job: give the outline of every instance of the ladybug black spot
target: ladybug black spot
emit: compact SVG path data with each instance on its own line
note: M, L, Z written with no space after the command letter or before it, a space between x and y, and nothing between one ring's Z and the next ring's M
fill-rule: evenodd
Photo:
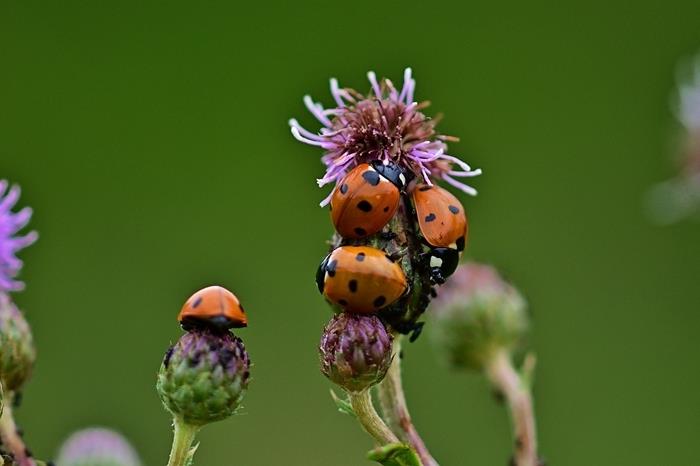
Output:
M372 171L370 170L365 172L364 172L362 176L367 182L373 186L377 186L379 184L380 180L380 176L376 171Z
M390 210L389 206L385 206L387 207L384 207L383 211L386 212L388 212Z
M380 295L375 299L373 303L375 307L379 307L383 306L386 302L386 298L384 296Z
M434 213L430 213L429 215L425 217L425 221L427 222L431 222L435 220L436 219L436 215Z
M357 292L358 287L358 283L357 280L351 279L348 284L349 290L353 293Z
M354 232L359 236L365 236L367 235L367 231L364 229L360 227L358 227L354 229Z
M346 194L348 190L349 189L347 184L343 183L340 187L340 191L342 194Z
M356 256L356 260L360 262L364 261L365 257L366 256L364 252L359 252Z
M369 212L372 210L372 206L368 201L364 200L362 200L357 204L357 208L362 211L365 212Z
M337 260L332 260L327 264L326 268L326 272L327 272L329 277L334 277L336 273Z
M196 298L192 305L193 308L197 308L202 302L202 298L201 296Z
M456 215L457 214L460 212L460 209L457 207L453 205L449 205L448 209L449 209L451 213Z

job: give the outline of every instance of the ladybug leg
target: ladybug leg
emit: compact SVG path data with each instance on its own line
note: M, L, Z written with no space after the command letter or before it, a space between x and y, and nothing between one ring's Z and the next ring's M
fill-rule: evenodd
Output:
M411 336L410 334L409 340L411 343L416 341L421 334L425 324L425 322L419 322L415 324L414 325L411 331Z

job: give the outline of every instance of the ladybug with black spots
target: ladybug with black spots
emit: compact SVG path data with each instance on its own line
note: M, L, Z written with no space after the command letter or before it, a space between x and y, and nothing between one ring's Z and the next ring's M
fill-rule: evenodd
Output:
M405 275L399 264L382 250L367 246L341 246L332 251L322 262L317 273L317 283L319 290L330 302L351 313L368 314L374 313L398 300L406 292L408 287Z
M465 249L468 233L468 221L465 210L459 200L447 190L435 185L420 184L415 187L412 195L421 234L426 242L430 247L430 251L425 255L432 273L433 281L440 284L456 270L459 260L459 255Z
M337 185L332 194L330 204L330 215L336 231L344 238L355 239L364 238L382 230L395 214L399 205L401 195L408 181L402 169L392 162L373 161L372 163L364 163L357 166L347 174L343 180Z
M247 316L238 298L230 291L220 286L209 286L196 292L187 300L179 314L178 319L183 329L188 330L196 328L211 328L219 330L226 330L232 328L247 327Z

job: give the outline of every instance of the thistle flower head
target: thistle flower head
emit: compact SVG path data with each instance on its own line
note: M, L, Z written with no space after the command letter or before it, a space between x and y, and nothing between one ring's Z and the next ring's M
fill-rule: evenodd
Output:
M8 192L8 182L0 179L0 292L17 291L23 289L24 283L14 280L22 266L22 261L16 257L16 253L36 241L38 234L33 231L24 235L16 236L18 232L28 224L32 214L31 208L27 207L13 214L12 210L20 197L20 188L16 186L11 187Z
M63 444L59 452L57 462L58 466L140 466L141 464L137 453L127 440L117 432L104 428L89 428L73 433Z
M351 392L360 392L380 382L384 377L390 365L392 357L392 339L381 320L374 316L358 315L342 313L334 316L325 328L319 347L321 368L322 373L333 382Z
M308 96L304 96L304 102L308 109L322 125L320 132L314 133L305 129L294 119L290 120L291 131L295 138L302 142L325 150L322 161L326 168L325 176L317 180L320 186L337 183L353 168L359 164L378 160L386 162L391 161L431 185L432 178L441 179L469 194L475 195L477 190L455 179L476 176L482 173L480 169L473 170L467 163L447 153L447 142L458 139L439 134L436 128L439 118L431 119L422 112L430 103L426 101L419 103L414 101L415 81L412 77L411 68L406 68L404 75L404 83L399 91L389 79L378 81L373 71L367 74L372 88L366 95L349 88L341 88L335 78L330 80L331 93L335 102L335 108L325 109ZM330 201L327 197L320 205L325 205Z
M194 329L184 334L167 352L158 375L157 390L166 409L186 423L194 426L198 426L225 419L236 412L248 387L250 361L242 341L237 337L226 331L217 331L206 329Z
M510 351L522 340L528 327L528 319L525 300L517 290L503 279L493 267L475 263L466 263L459 266L454 275L448 279L431 305L430 312L434 321L429 327L433 334L434 340L453 366L481 369L490 357L500 350Z
M9 391L17 391L31 375L36 355L32 334L29 326L23 315L12 302L7 294L0 292L0 349L0 378L5 389Z

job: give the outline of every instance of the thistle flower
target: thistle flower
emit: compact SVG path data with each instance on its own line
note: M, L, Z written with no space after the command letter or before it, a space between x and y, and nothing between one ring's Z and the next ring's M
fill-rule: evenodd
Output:
M38 236L34 230L22 236L14 236L29 223L32 213L31 208L27 207L16 213L11 212L20 197L20 190L19 186L14 186L7 191L8 182L0 179L0 292L17 291L23 289L24 283L14 280L22 266L22 262L16 256L17 252L35 242Z
M431 309L432 321L430 327L435 341L453 366L482 369L495 354L503 351L510 352L520 343L528 327L528 320L525 300L515 288L503 280L495 269L491 266L470 262L459 266L456 272L442 287L437 297L433 300Z
M23 315L12 302L7 294L0 292L0 349L0 378L6 390L11 391L17 391L31 375L36 355L32 334L29 326Z
M365 316L342 313L333 317L324 330L319 348L321 368L322 373L333 382L350 392L360 392L380 382L384 377L391 363L392 357L392 339L381 320L374 316Z
M206 329L194 329L180 337L178 342L167 351L158 375L157 389L165 408L177 418L192 426L200 426L227 418L236 412L246 391L249 380L249 358L242 341L237 337L226 331L218 331Z
M59 451L57 462L57 466L140 466L141 462L136 452L129 442L120 434L112 430L104 428L89 428L74 433L64 442Z
M318 134L306 130L294 119L290 120L291 131L295 138L304 143L324 149L325 153L321 159L326 168L325 176L317 180L320 187L338 182L353 168L359 164L379 160L387 162L391 161L407 171L424 180L428 185L432 184L432 178L441 179L468 194L475 195L477 190L455 179L472 177L481 174L481 169L473 170L467 163L447 153L447 142L458 139L437 133L436 126L440 118L431 119L422 112L430 103L426 101L419 103L414 101L415 82L411 69L406 68L403 86L399 91L389 79L378 81L374 72L367 73L371 88L366 96L350 88L341 88L335 78L330 80L331 93L336 104L334 108L324 109L322 105L313 101L309 95L304 97L305 106L323 126ZM320 203L324 206L331 200L329 196Z

